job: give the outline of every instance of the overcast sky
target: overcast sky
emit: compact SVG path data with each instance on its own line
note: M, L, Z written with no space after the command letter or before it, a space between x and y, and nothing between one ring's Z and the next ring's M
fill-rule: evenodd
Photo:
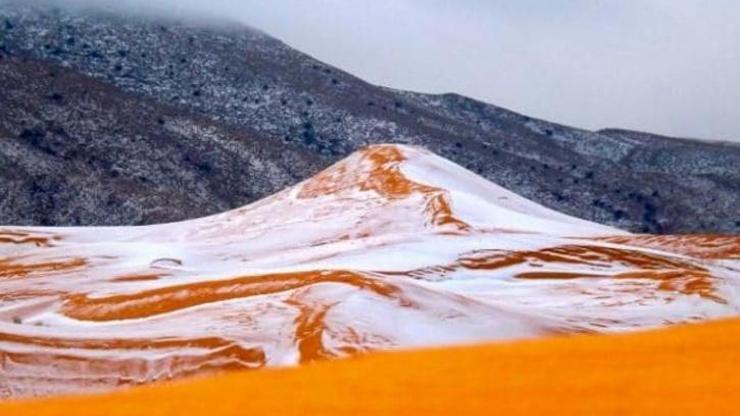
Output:
M167 12L193 12L227 16L264 30L299 49L375 84L426 92L457 92L540 118L586 128L621 127L681 136L740 141L740 0L312 0L116 0L116 4L127 4L138 9L154 7Z

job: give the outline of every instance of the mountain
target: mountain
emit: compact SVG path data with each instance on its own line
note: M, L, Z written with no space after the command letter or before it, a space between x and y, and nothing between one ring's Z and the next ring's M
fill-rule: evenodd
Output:
M292 365L351 356L369 351L411 348L580 333L607 333L735 315L740 307L740 236L639 236L565 215L526 199L422 148L391 144L366 147L303 182L247 206L212 216L182 222L136 227L2 227L0 231L0 395L15 397L93 391L226 370Z
M247 129L240 129L134 95L73 71L36 60L6 56L0 63L0 100L3 104L0 126L0 174L4 194L0 201L0 223L49 225L70 224L133 224L163 222L227 210L242 202L276 192L324 167L328 160L296 145L272 141Z
M737 233L740 228L740 145L679 139L614 129L587 131L532 118L454 94L432 95L394 90L372 85L297 51L263 33L236 24L193 22L36 8L19 2L6 2L0 8L0 176L5 194L0 203L0 223L23 225L129 225L184 220L239 207L295 183L364 146L388 142L423 146L522 196L570 215L631 231L661 233L698 232Z

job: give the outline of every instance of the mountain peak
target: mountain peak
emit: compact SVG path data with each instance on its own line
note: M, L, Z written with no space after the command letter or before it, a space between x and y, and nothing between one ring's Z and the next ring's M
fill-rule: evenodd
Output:
M543 229L553 232L557 230L574 235L582 233L620 234L618 230L584 221L555 212L509 191L462 167L440 157L420 147L396 144L379 144L365 147L306 181L298 185L296 194L298 198L332 197L347 201L353 198L383 200L390 204L413 200L427 217L427 223L436 226L448 226L461 231L468 231L472 228L515 230L523 232L537 232Z

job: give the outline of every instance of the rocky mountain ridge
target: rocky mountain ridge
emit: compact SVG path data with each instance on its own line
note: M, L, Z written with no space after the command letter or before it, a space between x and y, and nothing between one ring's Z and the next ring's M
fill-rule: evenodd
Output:
M561 212L628 230L659 233L696 232L737 233L740 228L740 145L669 138L624 130L587 131L532 118L454 94L430 95L377 87L309 57L258 31L238 26L135 18L103 13L76 13L7 4L0 6L2 107L0 122L0 172L7 194L0 204L0 222L18 224L141 224L185 219L223 211L257 199L304 178L357 149L370 144L390 142L423 146L517 193ZM68 147L75 162L71 164L47 148ZM88 84L105 93L85 96ZM52 74L66 74L63 82L54 81Z

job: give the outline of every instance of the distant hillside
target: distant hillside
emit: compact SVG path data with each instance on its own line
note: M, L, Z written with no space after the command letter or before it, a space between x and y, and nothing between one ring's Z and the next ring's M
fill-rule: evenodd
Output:
M393 142L420 145L454 161L511 190L561 212L629 230L649 232L712 232L735 233L740 232L740 146L669 138L620 130L586 131L539 120L457 95L428 95L377 87L311 58L260 32L234 25L221 26L128 18L105 14L84 15L0 5L0 55L0 180L7 195L0 202L0 223L27 224L139 224L190 218L239 206L292 184L368 143Z

